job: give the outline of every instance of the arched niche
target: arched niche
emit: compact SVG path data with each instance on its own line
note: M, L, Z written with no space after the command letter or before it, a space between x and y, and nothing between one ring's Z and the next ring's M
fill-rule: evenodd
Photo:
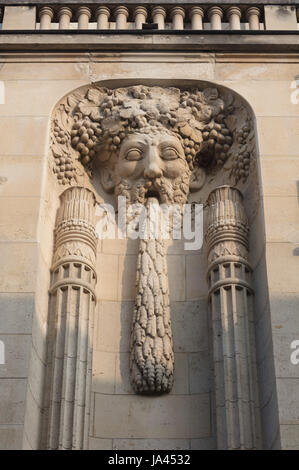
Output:
M178 106L171 110L170 118L175 122L178 110L189 108L187 123L180 125L167 123L168 109L159 108L161 115L155 117L168 131L179 135L185 155L197 144L197 150L192 155L189 202L204 204L204 222L206 226L209 196L217 187L231 186L242 194L244 207L250 228L249 243L249 262L253 270L253 287L256 293L255 307L255 322L259 326L259 315L262 304L261 298L267 297L267 282L264 258L264 228L255 116L249 104L239 95L230 89L204 81L184 80L145 80L141 81L123 80L111 80L81 87L62 98L53 111L51 119L49 158L45 188L44 223L43 228L45 235L42 242L45 261L40 273L49 281L47 273L53 266L54 229L57 224L57 212L69 188L83 188L94 197L94 204L108 203L116 207L113 191L107 192L100 177L107 157L96 163L98 139L104 134L96 131L104 125L105 116L98 113L107 96L113 97L115 90L120 89L122 97L134 101L134 106L149 98L143 93L154 89L154 106L158 106L160 93L165 107L172 98L178 100ZM210 421L206 426L215 430L215 392L213 382L213 358L211 336L211 325L206 298L208 289L205 277L207 248L205 243L200 252L185 253L180 240L169 244L168 253L170 284L170 302L174 304L171 313L175 316L174 339L177 361L174 391L168 401L183 400L187 415L194 406L195 396L205 397L198 408L199 418L201 413ZM132 308L138 243L130 241L102 241L98 244L94 266L98 279L94 295L98 299L93 345L94 377L88 393L92 393L100 410L90 409L87 420L102 420L101 408L113 407L113 401L101 403L101 395L118 395L129 398L127 404L124 399L119 406L125 408L135 399L127 379L129 368L129 326ZM33 426L35 435L33 446L46 448L49 423L47 413L52 376L47 373L45 367L39 374L37 387L43 404ZM36 315L36 341L40 343L45 363L51 367L48 348L55 339L56 317L43 308ZM154 447L161 426L159 413L153 404L154 420L148 438ZM258 365L266 326L257 329L254 347ZM87 119L95 125L89 136L93 138L94 146L89 140L81 143L82 128ZM206 445L216 446L216 431L210 431ZM139 428L131 432L128 422L128 433L136 439L145 438ZM127 115L123 113L114 136L121 132ZM48 284L39 295L43 297L43 307L48 302ZM254 384L262 395L264 385L261 376ZM193 423L195 433L187 439L199 439L201 430ZM181 293L176 279L183 272L184 287ZM116 373L111 379L109 347ZM113 152L117 154L119 142L112 139ZM198 349L193 353L187 346L193 341ZM130 109L130 104L116 103L119 108ZM190 372L188 377L182 376L187 364ZM266 439L264 428L264 436L259 438L259 448ZM207 323L199 323L200 316L206 316ZM101 427L96 434L105 440ZM135 132L130 125L124 135ZM107 308L111 304L111 326ZM80 448L89 446L86 438ZM87 153L85 145L78 147L78 143L89 144ZM207 341L201 351L200 341ZM35 381L32 371L28 381ZM210 409L208 419L203 409ZM176 427L176 413L171 428ZM27 420L31 405L27 403ZM183 340L182 329L188 328ZM198 137L191 138L194 130ZM198 291L196 285L196 275L198 275ZM110 132L106 123L105 132ZM90 149L94 155L90 159ZM115 269L118 277L115 282ZM192 322L186 327L191 317Z

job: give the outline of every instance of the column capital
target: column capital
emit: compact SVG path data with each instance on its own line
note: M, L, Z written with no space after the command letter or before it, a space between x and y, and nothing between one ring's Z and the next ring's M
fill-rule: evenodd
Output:
M72 14L72 10L68 7L60 7L57 13L59 19L62 15L66 15L70 17L68 18L72 18L73 12Z
M226 15L228 19L231 15L237 15L240 19L242 15L241 9L239 7L235 6L233 6L229 7L226 11Z
M127 19L129 15L129 11L127 7L123 6L119 6L115 8L113 14L114 12L114 16L117 16L119 14L124 14Z
M85 6L80 6L77 11L76 14L77 12L77 17L78 17L83 14L87 15L90 20L91 16L91 12L90 8L89 8Z
M170 14L170 18L172 19L174 15L179 15L183 17L184 19L185 17L185 10L182 8L178 6L171 8L169 14Z
M96 10L95 12L96 16L101 15L99 14L106 15L108 19L109 18L111 13L109 8L105 6L99 6Z
M245 16L247 20L248 20L251 15L255 15L259 17L261 12L260 13L260 9L257 7L248 7L250 8L246 9Z
M147 17L148 13L147 8L142 6L138 6L134 9L133 16L134 20L138 14L141 14L145 16L145 18Z
M203 8L197 6L193 6L190 10L189 13L189 17L192 18L192 16L196 14L201 16L203 19L204 15L204 12Z
M208 17L210 21L211 16L216 15L220 16L222 19L223 15L223 11L222 8L221 8L217 6L212 6L214 7L209 8L207 14L208 12Z
M166 15L166 11L164 7L159 6L155 6L155 8L154 6L151 12L151 15L152 17L157 14L161 14L165 19Z
M45 7L40 8L38 15L39 19L40 19L42 15L46 15L50 16L51 20L52 20L54 16L54 12L52 8L48 6L43 6ZM0 13L1 15L1 11Z

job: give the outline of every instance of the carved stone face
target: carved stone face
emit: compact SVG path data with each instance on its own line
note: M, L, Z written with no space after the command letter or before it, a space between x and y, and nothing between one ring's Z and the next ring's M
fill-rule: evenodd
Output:
M113 176L115 192L116 196L123 195L127 197L128 202L133 203L144 203L147 197L152 196L157 197L160 203L170 204L175 203L182 204L186 202L189 190L189 184L191 172L185 158L184 151L179 139L175 136L163 131L154 131L150 133L138 133L132 134L123 140L120 149L118 158L114 167Z

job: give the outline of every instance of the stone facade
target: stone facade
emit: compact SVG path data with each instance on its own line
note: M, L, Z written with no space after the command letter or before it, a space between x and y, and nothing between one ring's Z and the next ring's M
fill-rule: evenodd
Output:
M299 140L298 136L299 110L297 86L299 55L285 49L283 42L272 51L267 44L248 50L229 46L229 32L222 39L228 45L226 50L218 50L216 35L211 36L210 52L189 49L187 35L169 35L167 50L135 46L136 36L105 37L88 52L71 49L71 35L60 35L58 47L54 35L34 37L40 46L48 39L48 52L30 49L30 34L16 35L16 51L5 45L5 23L23 29L9 17L23 12L9 11L1 34L0 78L4 91L0 106L2 137L0 144L0 248L3 266L0 283L0 337L5 349L5 364L0 364L0 449L78 448L103 449L203 449L230 448L299 449L299 365L291 361L292 342L299 340L298 223ZM189 181L184 196L190 201L204 204L205 242L200 250L185 250L183 240L168 241L163 248L164 265L155 272L168 278L169 294L162 312L169 303L173 344L166 355L174 361L174 372L163 393L141 394L136 381L130 381L130 363L133 369L132 350L138 344L137 331L131 341L131 324L142 282L143 271L135 288L138 260L144 249L138 240L96 240L93 232L97 222L95 204L105 202L115 206L119 146L136 131L134 126L113 142L100 141L105 129L111 138L111 124L103 122L118 88L135 120L141 104L150 100L177 104L153 117L149 132L142 134L148 123L140 123L140 132L146 140L163 114L162 130L180 141ZM265 10L267 28L275 34L280 16L273 1ZM94 125L84 148L76 139L88 118ZM130 44L131 53L121 48L113 54L103 47L121 40ZM161 44L165 36L141 34L141 42ZM185 102L189 113L181 127L177 127L180 105ZM230 209L219 220L217 209L222 203ZM205 115L204 105L212 109L213 120ZM290 25L294 23L293 7L289 7ZM25 20L32 23L32 15L25 9ZM291 26L289 35L283 40L292 42ZM87 40L82 32L80 45ZM18 51L22 42L24 53Z

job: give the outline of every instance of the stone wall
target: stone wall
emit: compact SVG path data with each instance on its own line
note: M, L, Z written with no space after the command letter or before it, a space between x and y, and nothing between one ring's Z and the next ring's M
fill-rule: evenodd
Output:
M2 54L0 61L0 78L5 84L5 103L0 105L0 124L3 138L0 143L0 201L1 205L0 254L4 268L0 277L1 304L0 337L6 348L6 365L0 365L0 448L7 448L38 448L41 434L40 423L46 355L47 313L47 293L50 281L49 271L53 253L53 231L58 203L58 190L48 171L49 125L51 113L59 100L74 89L92 82L111 85L113 79L118 86L134 83L176 84L182 79L186 84L186 69L193 84L201 80L224 86L240 94L250 105L256 118L261 192L260 208L251 219L251 262L254 272L257 312L257 346L264 441L265 448L299 448L299 404L298 399L299 367L290 363L291 342L299 338L297 317L299 289L298 276L298 143L299 105L292 103L291 96L295 89L290 87L298 72L299 55L202 54L194 53L120 53L114 56L107 54L62 53L34 54ZM133 395L126 373L128 366L129 326L134 293L136 252L133 247L104 241L98 245L98 301L95 322L92 395L93 409L90 433L90 447L95 449L154 448L215 448L215 430L213 414L213 378L210 364L209 319L206 302L205 269L205 251L183 253L178 243L168 248L168 255L176 368L175 384L171 394L160 399Z

